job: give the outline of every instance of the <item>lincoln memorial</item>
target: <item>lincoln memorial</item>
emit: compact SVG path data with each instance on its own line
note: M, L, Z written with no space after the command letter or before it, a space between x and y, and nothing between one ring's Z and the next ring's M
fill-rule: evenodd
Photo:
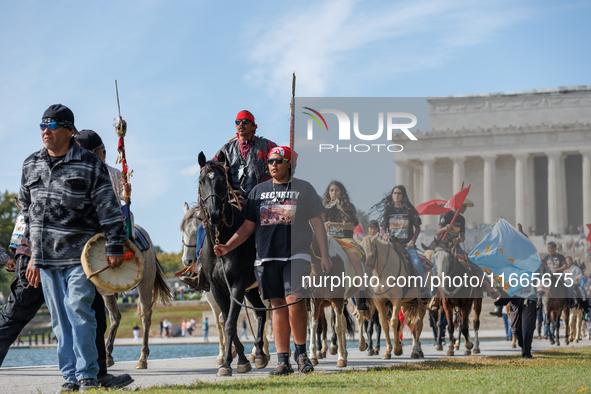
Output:
M576 232L578 227L591 222L591 85L527 91L429 98L429 131L415 133L418 141L401 142L404 146L403 152L395 154L397 184L407 185L409 196L415 205L437 198L447 200L463 186L472 185L468 197L476 205L466 213L467 228L472 228L492 223L501 216L514 225L521 223L525 231L534 227L538 236L545 232L566 234L570 225ZM437 226L437 216L423 216L424 228L433 229Z

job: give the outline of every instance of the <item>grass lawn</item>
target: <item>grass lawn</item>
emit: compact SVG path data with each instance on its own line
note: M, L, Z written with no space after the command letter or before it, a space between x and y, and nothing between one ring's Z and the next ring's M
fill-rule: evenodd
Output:
M181 324L183 319L188 320L193 318L199 323L201 323L202 312L211 310L209 304L203 305L179 305L167 306L157 305L152 315L152 323L150 333L150 337L159 337L159 321L166 318L174 324ZM119 338L133 338L133 326L135 321L141 329L141 319L135 307L123 308L120 303L119 306L122 317L117 336ZM108 326L106 336L110 327L110 321L107 316L107 322Z
M252 379L239 379L218 383L200 383L189 386L170 386L135 391L141 393L185 393L199 391L206 393L259 393L263 392L278 393L373 393L551 393L591 393L591 347L585 348L562 348L549 351L534 353L534 359L525 360L517 356L459 358L398 365L387 368L376 368L369 371L351 371L333 374L313 373L308 376L295 376L276 378Z

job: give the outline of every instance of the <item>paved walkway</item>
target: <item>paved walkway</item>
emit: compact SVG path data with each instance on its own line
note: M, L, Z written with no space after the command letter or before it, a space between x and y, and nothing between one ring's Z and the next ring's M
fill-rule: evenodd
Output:
M164 385L186 385L201 381L215 382L238 378L266 377L277 362L276 355L272 355L271 360L267 368L260 370L254 370L246 374L236 374L236 363L233 364L233 378L216 378L217 367L214 363L216 357L203 357L161 360L149 360L148 370L135 370L136 362L119 362L109 369L111 373L116 374L129 373L135 380L129 389L142 388ZM0 392L9 393L53 393L57 391L63 382L57 366L37 367L0 368ZM387 366L395 363L416 362L410 358L411 346L405 346L403 355L399 357L394 357L390 360L382 360L380 356L370 357L356 349L349 349L348 368L336 368L336 356L329 355L327 359L321 360L315 370L330 373L354 369L364 370L369 366ZM514 355L520 355L520 349L510 349L510 342L503 340L482 340L481 345L482 356ZM445 353L441 351L436 351L431 340L423 342L423 349L425 356L425 360L433 360L442 358ZM539 351L557 347L549 345L549 341L535 338L533 344L534 351ZM591 341L585 339L578 344L568 345L578 347L591 346ZM481 339L495 333L493 329L490 333L483 331L480 336ZM462 343L461 351L456 351L457 357L463 357L464 347ZM173 338L165 342L172 344Z

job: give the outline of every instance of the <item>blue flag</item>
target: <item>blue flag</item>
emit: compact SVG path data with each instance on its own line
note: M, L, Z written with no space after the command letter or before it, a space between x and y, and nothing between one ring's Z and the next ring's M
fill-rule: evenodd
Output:
M533 280L532 274L540 268L541 262L536 248L527 237L501 218L493 226L489 232L470 254L469 259L480 267L487 273L492 274L495 280L504 288L508 295L512 296Z

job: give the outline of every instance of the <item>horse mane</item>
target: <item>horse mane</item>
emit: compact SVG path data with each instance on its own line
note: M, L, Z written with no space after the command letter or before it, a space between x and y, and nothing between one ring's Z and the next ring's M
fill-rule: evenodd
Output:
M198 215L200 211L199 206L195 204L186 212L181 222L180 228L182 232L183 231L188 220L194 218L198 217Z

